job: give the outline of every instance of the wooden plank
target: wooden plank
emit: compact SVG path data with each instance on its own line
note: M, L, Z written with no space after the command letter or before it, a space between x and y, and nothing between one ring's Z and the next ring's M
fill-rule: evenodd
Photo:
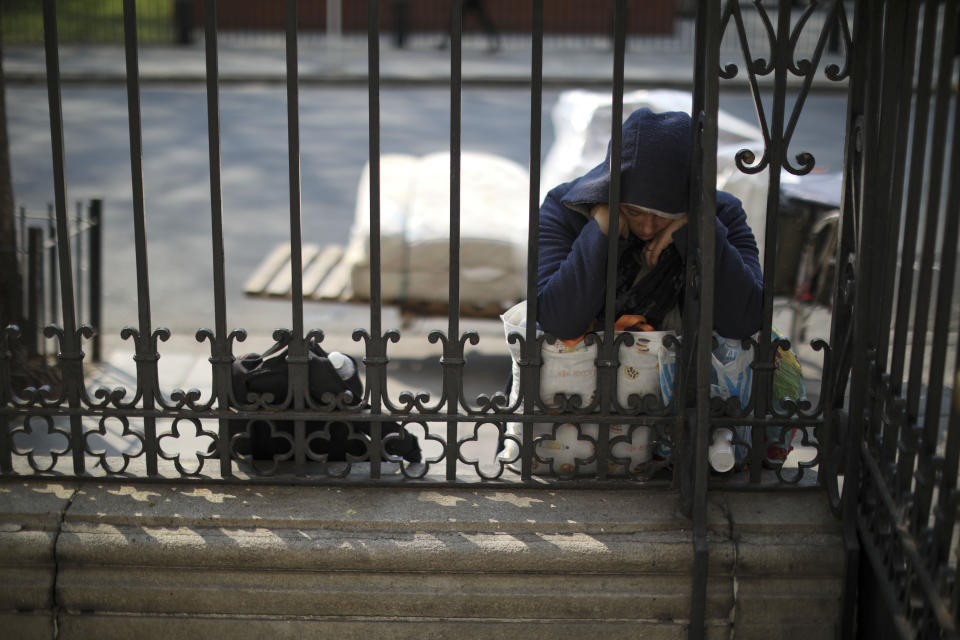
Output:
M345 260L341 259L330 271L311 296L312 299L327 301L347 301L349 287L350 271L352 264L349 260Z
M349 251L340 246L330 245L321 248L314 244L306 244L303 249L304 276L303 287L305 299L319 301L369 304L369 300L355 295L350 284L351 269L354 263ZM291 297L291 286L290 253L288 244L280 244L273 250L245 285L245 293L249 295ZM446 302L417 300L384 300L384 305L397 305L404 317L447 316ZM505 310L500 303L477 304L462 302L459 312L462 317L496 318Z
M265 290L270 283L284 266L289 264L290 252L290 247L289 243L283 243L276 246L248 280L244 286L244 294L253 296L266 295Z
M292 294L291 290L292 284L292 271L289 258L285 267L280 270L266 287L266 294L270 296L279 297L288 297ZM302 246L302 265L305 270L313 259L317 256L320 250L318 245L314 244L307 244Z
M340 260L343 255L344 251L342 247L335 245L328 245L322 251L304 271L303 282L304 295L308 297L312 297L330 271Z

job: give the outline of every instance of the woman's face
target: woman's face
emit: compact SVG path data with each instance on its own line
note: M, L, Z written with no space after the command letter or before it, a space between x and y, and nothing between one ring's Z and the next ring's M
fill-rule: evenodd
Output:
M620 212L626 219L631 233L643 240L648 241L665 228L671 223L671 219L665 218L658 215L651 209L629 204L620 204Z

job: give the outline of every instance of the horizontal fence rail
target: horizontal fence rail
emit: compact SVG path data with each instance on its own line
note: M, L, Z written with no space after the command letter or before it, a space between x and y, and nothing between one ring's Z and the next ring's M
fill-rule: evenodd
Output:
M774 295L764 296L761 331L751 339L730 341L711 335L713 302L706 285L713 277L713 217L717 95L723 82L745 73L756 103L762 146L738 151L735 167L744 174L766 174L764 289L775 288L782 171L803 176L815 166L811 154L790 150L791 139L815 74L843 82L848 70L820 66L821 53L837 39L846 52L852 47L846 8L842 1L811 5L802 12L729 2L708 4L698 37L698 88L692 105L698 162L689 241L684 335L666 338L654 363L658 378L652 390L630 394L627 386L636 373L627 360L650 346L613 329L617 245L612 233L607 278L606 325L582 342L596 381L589 389L557 388L542 376L544 359L561 349L553 337L536 331L544 11L543 2L531 2L530 143L526 325L506 340L515 354L514 386L468 398L469 350L480 341L477 332L461 329L459 277L449 278L447 329L429 334L442 376L440 397L387 388L390 345L402 339L399 330L384 330L380 256L379 27L383 2L368 1L370 209L370 324L352 334L356 345L324 345L323 330L304 327L299 152L298 61L299 3L289 0L285 5L291 269L291 329L277 329L271 350L285 362L280 390L252 391L236 385L245 330L230 328L224 269L218 73L218 16L230 7L204 1L214 303L214 327L196 331L196 341L210 344L208 389L166 389L157 363L171 332L153 325L144 198L138 62L138 2L123 2L137 297L137 322L121 331L136 364L136 384L130 387L96 387L85 373L85 346L97 330L80 321L66 195L59 76L58 3L43 3L56 198L55 219L60 275L60 323L45 330L57 344L60 384L12 386L13 354L25 330L9 326L0 336L0 471L13 475L71 474L81 478L329 483L345 478L355 482L522 483L532 487L551 482L574 486L675 486L686 496L704 495L706 484L745 487L828 486L834 469L834 408L843 403L831 382L841 377L827 341L815 340L809 350L817 360L806 380L823 379L820 392L784 394L774 389L783 358L792 356L790 340L773 331ZM460 272L462 14L455 2L450 31L450 274ZM357 351L355 362L336 361L357 371L360 387L327 394L315 391L316 366L327 350ZM624 52L629 34L621 12L614 33L612 156L620 158L620 121L628 115L623 94ZM740 396L718 389L713 360L739 353ZM799 36L816 16L821 27L809 56L797 61ZM766 26L767 47L758 51L744 29L747 15ZM733 39L741 67L718 55L719 42ZM712 473L706 458L719 447L731 462ZM788 73L804 80L790 107L786 102ZM772 102L759 89L758 77L773 77ZM611 178L611 204L619 200L618 171ZM419 441L419 455L406 448L412 435Z

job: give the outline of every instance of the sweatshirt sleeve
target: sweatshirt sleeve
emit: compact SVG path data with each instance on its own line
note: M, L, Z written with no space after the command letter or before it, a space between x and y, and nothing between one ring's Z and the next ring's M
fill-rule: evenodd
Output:
M547 332L561 339L572 339L584 334L603 306L608 239L596 223L577 212L571 210L561 204L557 189L549 193L540 209L539 226L538 307L540 326Z
M756 240L747 222L746 215L739 200L727 192L717 192L717 207L714 311L713 320L715 330L724 337L739 339L748 337L759 331L762 322L763 280ZM688 227L684 226L674 234L674 242L685 258Z

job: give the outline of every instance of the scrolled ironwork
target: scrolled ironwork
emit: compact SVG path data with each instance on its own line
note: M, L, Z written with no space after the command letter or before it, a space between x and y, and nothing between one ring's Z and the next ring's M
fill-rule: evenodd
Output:
M598 457L598 439L583 433L583 424L564 422L553 422L549 433L534 438L533 458L539 463L547 466L549 475L565 480L571 480L576 478L581 467L597 461ZM570 466L566 469L556 467L558 456L543 458L536 451L539 446L546 442L561 442L558 436L558 430L567 427L575 429L576 435L575 442L588 442L593 450L592 454L585 458L573 457L573 464L565 463L560 463L561 467ZM604 425L598 425L598 429L609 428Z
M773 465L775 474L779 482L786 484L797 484L802 481L806 474L806 470L820 466L822 459L822 453L820 443L811 441L810 429L801 427L780 426L780 437L771 441L768 440L768 445L781 445L785 448L793 449L796 439L792 431L799 428L800 440L797 444L811 448L815 451L814 457L806 461L796 460L796 470L790 478L785 474L783 462Z
M632 424L628 426L626 433L610 438L608 442L609 457L608 460L613 465L623 467L628 477L642 478L649 465L649 458L652 458L653 446L654 439L649 436L654 431L655 427L639 424ZM647 443L648 461L640 463L637 468L631 468L632 459L629 457L618 456L614 453L614 449L620 444L632 444L634 440L635 434L641 429L647 429Z
M24 417L22 425L12 429L10 433L10 441L12 445L12 454L27 457L29 466L37 473L47 473L53 471L58 462L59 458L72 453L70 433L57 428L53 416L31 414ZM37 464L36 446L25 450L16 445L17 436L21 434L28 436L34 435L34 430L30 422L35 419L41 419L46 426L46 436L60 436L66 441L66 445L61 450L47 449L47 453L50 457L51 461L48 466L42 467Z
M174 419L171 425L170 433L161 434L158 438L158 456L165 460L172 461L180 474L186 476L198 476L202 473L205 460L217 458L215 453L218 437L217 433L204 429L199 419L188 417ZM187 470L182 461L180 453L168 454L163 446L165 440L176 440L182 437L179 427L180 422L188 422L194 427L194 438L199 439L204 437L210 439L210 445L206 454L199 450L195 450L196 467L194 471Z
M801 36L810 18L819 7L819 3L813 0L803 11L787 32L781 33L774 26L763 3L759 0L754 0L753 7L760 19L769 49L769 58L754 56L744 24L742 9L739 0L730 0L725 6L720 33L725 32L732 17L743 56L746 62L748 80L764 142L764 151L759 160L750 149L740 150L735 156L736 167L743 173L756 174L771 166L773 159L771 150L774 143L783 150L781 167L795 176L810 174L817 163L810 152L801 152L793 156L795 163L790 160L789 148L805 101L820 63L825 46L834 29L841 28L846 53L850 51L849 32L842 0L834 0L828 10L811 58L802 57L798 59L797 51ZM803 80L780 140L773 140L761 94L758 78L772 74L779 66ZM825 76L829 81L839 82L847 79L847 62L842 70L834 63L825 68ZM722 80L731 80L739 74L739 66L728 62L717 71ZM781 48L780 40L785 41Z
M87 454L98 458L96 465L101 467L107 475L118 475L124 473L129 465L130 461L143 455L145 451L145 440L142 434L132 430L126 416L101 416L96 429L85 431L84 436L84 449ZM95 451L91 448L89 440L93 436L107 437L108 431L106 424L109 419L119 420L123 428L119 436L121 440L131 437L139 443L140 448L139 452L132 454L122 451L120 453L124 463L118 468L112 467L108 461L109 457L105 448L101 451Z
M326 442L328 447L334 443L332 428L337 427L346 430L345 442L358 442L364 451L358 455L351 453L345 446L345 460L346 464L342 476L349 474L352 463L362 462L370 459L370 441L369 436L357 430L353 423L345 420L329 420L319 429L314 428L306 437L306 454L309 459L316 462L329 463L329 454L315 451L313 445L319 443L319 441ZM289 436L292 452L295 441ZM387 443L388 437L384 437L383 443Z
M231 457L238 462L246 462L257 475L271 476L275 474L281 461L288 460L293 457L295 443L291 435L278 428L274 419L264 418L246 420L243 429L231 435L230 442ZM268 465L264 466L259 464L254 454L254 429L257 424L266 425L268 441L280 440L288 445L288 450L284 453L273 453ZM242 444L251 453L243 454L240 449Z
M498 459L495 454L491 460L499 467L497 473L490 475L484 473L482 466L483 464L479 458L475 459L467 459L464 454L463 450L465 445L473 442L480 443L480 429L486 425L491 425L498 430L498 440L502 441L507 439L506 426L503 422L488 421L475 423L472 436L458 440L457 445L457 456L459 461L474 468L476 475L483 480L494 480L502 477L508 463L507 461ZM516 439L510 437L509 440L516 441Z
M431 433L427 422L418 420L408 420L400 424L403 432L413 435L407 428L410 424L415 424L421 427L423 431L423 438L422 445L428 442L437 442L440 447L440 454L435 457L412 463L407 462L402 456L385 455L388 461L397 463L404 478L412 480L416 480L424 478L433 466L443 461L446 457L446 441L438 435ZM425 453L426 446L421 446L421 450ZM397 432L396 437L400 438L402 434ZM412 473L411 469L417 469L416 473ZM513 439L508 435L505 439ZM395 436L393 433L387 438Z

